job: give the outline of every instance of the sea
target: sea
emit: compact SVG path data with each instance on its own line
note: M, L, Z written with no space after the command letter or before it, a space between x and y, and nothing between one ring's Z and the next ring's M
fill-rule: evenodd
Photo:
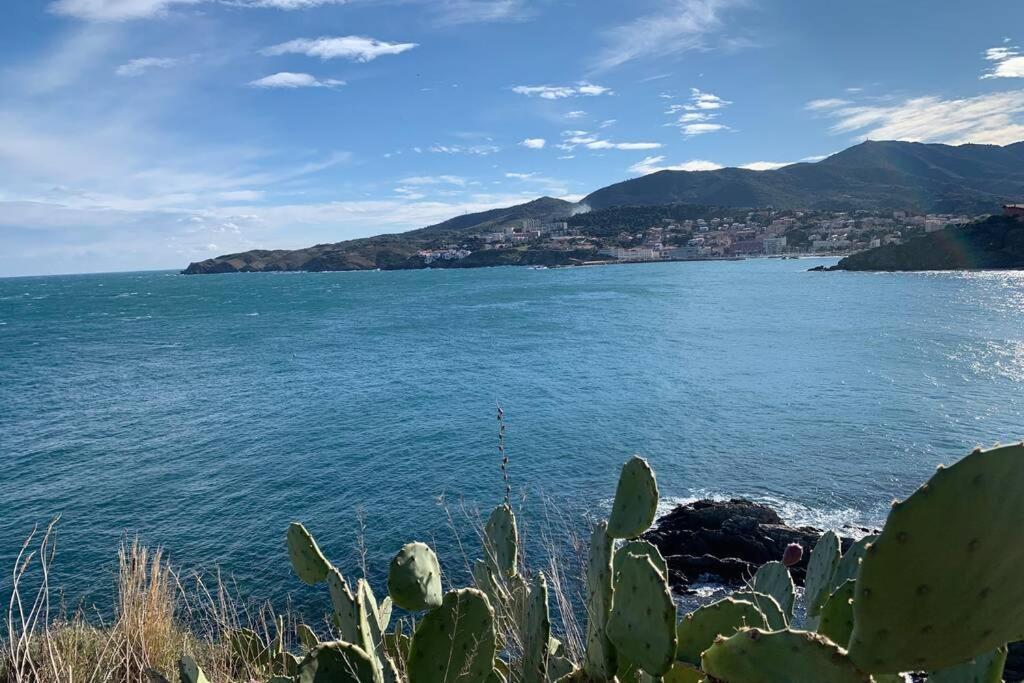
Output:
M17 554L29 532L58 516L52 584L67 603L103 611L113 598L117 547L134 539L159 548L181 574L219 572L244 599L282 601L311 609L324 595L301 586L290 570L283 538L291 520L304 521L331 560L349 577L365 573L381 594L390 557L407 541L422 540L437 547L449 582L464 582L466 563L481 553L473 526L506 496L499 456L499 405L504 415L508 486L525 535L527 559L538 567L610 507L620 465L634 453L648 458L657 473L663 509L699 498L746 497L773 505L788 522L849 531L881 526L892 500L907 496L941 464L951 464L974 447L1024 437L1024 271L936 273L814 273L807 269L834 259L755 260L632 264L542 270L518 267L403 271L182 276L172 271L0 279L0 590L5 600Z

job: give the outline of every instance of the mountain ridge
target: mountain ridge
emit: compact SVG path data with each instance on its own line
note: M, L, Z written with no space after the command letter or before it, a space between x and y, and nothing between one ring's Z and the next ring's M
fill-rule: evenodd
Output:
M894 141L867 141L843 150L817 162L800 162L772 170L756 171L732 167L708 171L660 171L599 188L576 203L546 196L521 204L453 217L445 221L402 233L381 235L292 250L254 250L221 256L190 264L184 274L277 270L341 270L424 267L416 261L416 253L426 245L483 232L491 232L515 221L534 219L546 222L567 218L580 211L635 206L644 207L683 204L729 208L764 208L848 211L897 209L925 213L965 213L971 215L993 212L1000 204L1024 201L1024 141L1003 146L969 144L954 146L941 144ZM557 264L558 257L548 253L519 258L513 253L485 255L477 251L472 258L448 265L471 266L522 263ZM573 262L595 256L596 252L574 252Z

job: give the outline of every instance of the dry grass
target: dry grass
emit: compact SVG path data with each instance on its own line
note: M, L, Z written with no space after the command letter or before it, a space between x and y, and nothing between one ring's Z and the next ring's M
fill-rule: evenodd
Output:
M224 634L243 625L269 637L276 619L265 606L250 612L241 609L218 575L210 589L200 575L189 577L186 585L165 561L160 550L151 551L135 541L123 543L119 553L115 604L111 619L88 618L80 611L67 615L65 608L51 604L50 570L57 550L53 523L41 534L34 531L24 543L12 575L11 592L0 647L0 683L149 683L147 672L156 671L175 681L178 661L183 654L193 655L213 682L250 681L265 672L251 671L234 659Z

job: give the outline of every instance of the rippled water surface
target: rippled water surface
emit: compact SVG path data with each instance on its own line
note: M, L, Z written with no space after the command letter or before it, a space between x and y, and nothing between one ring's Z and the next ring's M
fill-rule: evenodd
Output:
M33 525L61 512L58 581L75 597L109 594L115 547L126 534L163 546L179 567L226 567L246 594L267 597L296 587L283 553L283 532L290 519L304 519L343 570L355 570L357 517L363 512L371 575L379 581L390 555L407 539L435 540L450 563L460 563L439 497L443 493L451 508L494 505L503 493L496 452L495 401L506 410L512 483L528 526L536 531L554 524L545 497L570 517L607 506L621 461L636 451L653 461L665 499L744 495L775 502L791 521L827 525L881 523L889 500L910 492L938 464L952 462L976 444L1017 439L1024 434L1024 272L901 274L806 273L811 261L752 260L740 262L655 264L539 271L519 268L429 271L193 276L152 273L0 279L0 559L5 577L21 539Z

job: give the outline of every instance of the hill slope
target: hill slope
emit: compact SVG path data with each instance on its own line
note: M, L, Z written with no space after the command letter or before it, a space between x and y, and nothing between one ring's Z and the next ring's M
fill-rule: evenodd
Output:
M1002 216L994 216L961 228L953 227L931 233L899 245L888 245L850 255L828 270L872 271L905 271L1024 268L1024 221Z
M680 202L731 207L764 207L844 210L897 208L927 212L985 212L1002 203L1024 197L1024 142L1003 147L991 145L967 145L955 146L892 141L876 142L867 141L815 163L800 163L767 172L732 168L709 171L662 171L602 188L582 200L594 209L620 205L654 205Z
M976 214L989 212L1002 203L1024 201L1024 142L1002 147L990 145L953 146L889 141L862 143L815 163L799 163L768 172L731 168L701 172L663 171L602 188L585 198L581 204L594 209L617 207L647 207L681 204L739 208L765 207L840 210L867 209L904 209L923 212ZM578 204L544 196L524 204L454 217L444 222L397 235L385 235L291 250L258 250L221 256L188 265L185 274L247 271L298 270L318 271L424 267L416 252L422 248L492 230L529 217L546 221L567 218L580 209ZM592 258L593 254L581 253L568 256L564 252L499 254L482 251L449 266L493 265L526 262L550 264ZM612 220L606 225L593 225L601 216L592 220L576 219L588 234L617 233L629 220ZM606 214L612 216L638 209L624 209Z

